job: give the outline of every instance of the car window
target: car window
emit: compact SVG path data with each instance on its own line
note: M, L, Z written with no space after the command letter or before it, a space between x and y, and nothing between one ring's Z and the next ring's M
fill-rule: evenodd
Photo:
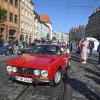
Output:
M38 54L42 54L55 55L59 55L57 54L59 50L59 49L60 48L55 45L38 45L34 47L33 52L33 53Z
M66 49L63 45L61 48L61 52L65 53L66 51Z
M37 45L39 46L35 46L33 49L33 53L37 54L41 53L42 47L43 46Z

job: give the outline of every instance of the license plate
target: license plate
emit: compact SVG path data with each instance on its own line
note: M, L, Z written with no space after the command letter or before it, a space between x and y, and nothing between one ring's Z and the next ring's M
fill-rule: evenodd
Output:
M16 76L16 80L23 82L32 83L32 78L27 78Z

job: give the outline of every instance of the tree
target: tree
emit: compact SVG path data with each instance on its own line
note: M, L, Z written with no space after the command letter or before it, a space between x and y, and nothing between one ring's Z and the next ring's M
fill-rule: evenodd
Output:
M0 10L0 24L4 23L6 20L6 10L2 9L1 7Z
M0 9L0 40L1 40L3 36L2 33L3 29L1 27L4 22L5 22L7 17L6 16L6 10L5 10L1 8Z

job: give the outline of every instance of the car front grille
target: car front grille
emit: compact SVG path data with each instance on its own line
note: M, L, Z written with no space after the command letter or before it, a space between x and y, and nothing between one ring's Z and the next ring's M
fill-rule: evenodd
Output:
M26 74L30 75L34 74L34 69L28 68L19 68L21 67L17 68L17 72L21 74Z

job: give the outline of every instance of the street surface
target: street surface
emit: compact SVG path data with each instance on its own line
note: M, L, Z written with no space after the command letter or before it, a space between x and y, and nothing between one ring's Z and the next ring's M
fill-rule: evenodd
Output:
M80 63L80 58L78 55L74 55L74 53L72 57L71 66L69 70L68 68L68 76L64 78L62 83L59 86L55 87L49 87L51 86L41 84L36 86L26 84L18 83L14 83L9 80L6 73L6 61L11 58L11 56L7 57L0 56L0 100L100 100L100 66L95 65L97 64L97 57L93 56L88 58L88 63L86 64L85 65Z
M68 82L71 87L73 92L72 91L72 95L70 100L100 100L100 70L99 70L96 68L100 66L97 66L97 58L93 56L91 57L89 57L87 65L86 63L85 65L80 63L80 61L79 57L75 55L74 57L73 55L73 60L71 64L72 64L72 65L69 71L68 72Z

